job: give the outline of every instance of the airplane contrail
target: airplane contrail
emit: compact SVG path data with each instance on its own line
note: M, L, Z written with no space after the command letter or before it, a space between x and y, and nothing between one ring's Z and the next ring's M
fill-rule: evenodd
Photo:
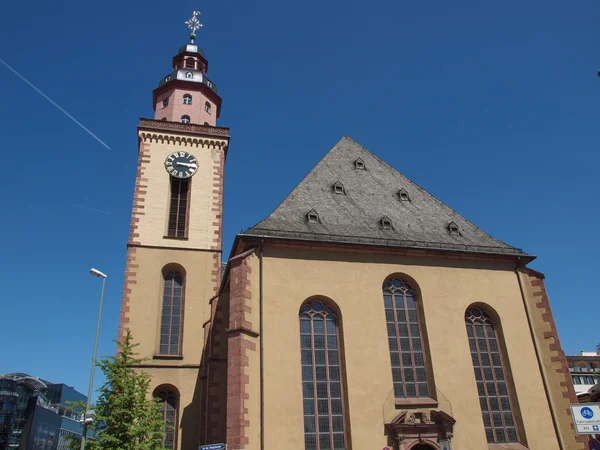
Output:
M2 59L0 57L0 62L7 68L22 80L43 97L58 109L80 127L101 144L108 149L111 150L111 148L93 133L81 123L59 105L44 93L32 83Z

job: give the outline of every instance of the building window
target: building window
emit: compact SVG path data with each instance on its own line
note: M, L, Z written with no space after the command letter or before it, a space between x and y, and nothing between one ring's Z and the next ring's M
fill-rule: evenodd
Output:
M403 188L398 191L398 193L399 199L402 201L410 201L410 198L407 191Z
M183 97L183 104L187 105L191 105L192 103L192 96L189 94L185 94Z
M465 312L465 320L471 355L474 368L477 387L486 435L488 443L513 443L518 442L517 430L512 410L505 373L503 366L500 343L495 325L490 316L480 308L472 307Z
M354 166L356 170L365 170L365 167L364 162L361 158L357 158L354 163Z
M181 330L183 298L184 278L180 272L172 270L163 273L163 298L160 335L160 345L159 354L178 356L181 354Z
M333 185L333 189L334 193L339 194L344 194L345 192L345 190L343 184L339 181L338 181Z
M392 222L390 218L386 216L383 216L383 217L380 221L381 228L384 230L391 230L393 229L393 225Z
M189 179L179 179L171 177L170 205L168 221L168 231L167 236L174 238L183 238L187 237L187 218L190 183Z
M345 420L346 413L344 403L342 372L342 366L340 362L341 337L338 320L332 308L324 302L314 301L301 307L300 318L301 361L305 443L305 450L346 449Z
M190 123L190 116L186 115L182 115L184 116L181 116L181 123L185 123L186 124Z
M193 73L191 72L187 72L186 74L186 78L188 79L192 79L193 77Z
M154 397L159 399L161 406L161 410L164 427L164 434L162 443L162 447L165 449L171 450L176 448L177 422L178 414L178 396L169 389L159 387L155 392Z
M169 104L169 100L168 98L164 98L162 102L163 108L166 108Z
M448 226L448 229L451 236L460 236L460 231L458 226L455 222L451 222Z
M383 295L394 390L396 399L417 398L426 398L430 397L420 321L415 292L407 282L397 277L386 280L383 287Z
M320 223L320 221L318 213L313 209L307 213L307 219L308 223L315 224Z
M195 67L195 62L193 58L186 58L185 61L185 68L189 68L194 69Z
M211 104L209 102L205 102L205 111L209 114L211 114Z

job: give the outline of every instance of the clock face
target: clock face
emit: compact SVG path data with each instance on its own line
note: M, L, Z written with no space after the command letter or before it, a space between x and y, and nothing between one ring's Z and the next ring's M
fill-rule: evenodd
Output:
M183 179L189 178L194 175L198 168L198 162L194 155L187 152L182 151L178 152L174 152L167 157L165 161L165 167L168 173L173 177Z

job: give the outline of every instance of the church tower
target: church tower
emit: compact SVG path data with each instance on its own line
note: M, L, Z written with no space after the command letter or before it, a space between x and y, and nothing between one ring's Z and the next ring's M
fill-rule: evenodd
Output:
M196 12L186 24L192 29L191 42L182 46L172 60L173 71L162 77L153 93L154 119L141 119L138 128L138 163L127 255L119 331L119 340L130 329L140 356L148 359L138 367L152 376L151 394L161 399L167 430L164 447L168 449L198 449L199 436L201 385L200 369L204 343L204 325L210 318L210 298L216 295L220 279L222 240L223 176L229 140L228 129L216 126L222 103L215 84L207 78L208 62L201 49L195 42L195 32L201 25Z

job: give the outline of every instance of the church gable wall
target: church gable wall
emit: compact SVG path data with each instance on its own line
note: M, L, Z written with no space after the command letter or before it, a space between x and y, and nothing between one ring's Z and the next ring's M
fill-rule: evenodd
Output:
M430 257L343 253L265 246L263 278L265 422L265 448L275 448L284 441L287 448L304 449L301 364L300 359L299 308L306 299L317 295L332 299L339 307L343 324L344 357L352 449L381 448L389 444L384 431L384 412L394 397L381 284L392 274L404 274L418 283L427 331L431 362L436 389L432 396L438 399L437 407L456 419L454 446L463 450L488 448L465 327L465 311L471 304L487 304L500 318L528 449L558 449L557 442L517 280L512 262L452 260Z

